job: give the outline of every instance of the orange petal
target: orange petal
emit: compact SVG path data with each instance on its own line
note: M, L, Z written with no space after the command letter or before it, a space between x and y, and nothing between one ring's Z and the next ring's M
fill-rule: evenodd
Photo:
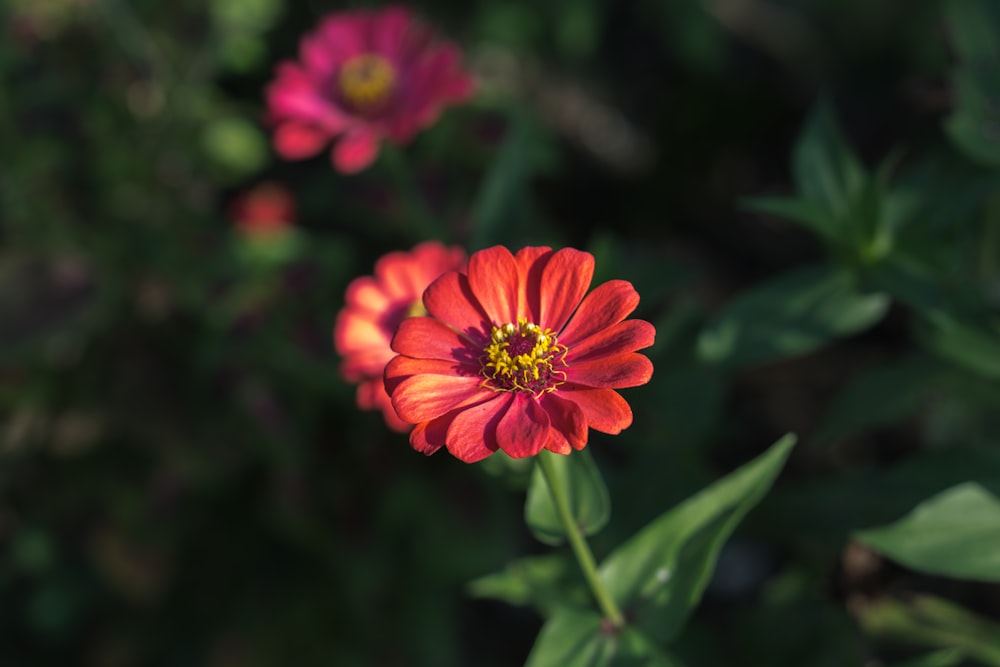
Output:
M437 375L420 374L403 379L392 391L392 403L400 418L411 423L425 422L438 417L451 410L479 402L493 395L492 391L480 387L481 377L456 377Z
M653 369L652 364L646 356L636 353L625 353L619 355L598 358L574 363L566 369L567 381L573 383L596 388L618 388L638 386L647 383L652 375Z
M561 398L555 393L547 393L541 398L540 403L547 413L553 430L559 432L574 449L581 449L587 444L588 428L586 418L580 406L572 401Z
M542 274L540 290L541 300L541 312L539 318L544 327L559 331L564 326L571 315L580 303L590 286L594 270L594 258L591 254L571 248L563 248L555 253L545 266Z
M626 320L596 333L584 339L574 343L566 358L570 365L587 360L616 355L627 352L632 352L652 346L655 341L655 328L649 323L642 320Z
M522 458L535 455L544 448L549 439L550 421L548 414L538 403L534 397L524 393L516 393L510 407L497 425L497 443L502 450L513 458Z
M424 302L429 314L478 343L486 344L490 334L491 322L470 287L468 277L457 272L451 272L443 275L433 282L424 293Z
M630 406L620 394L610 389L596 389L567 385L562 385L558 391L560 396L577 404L581 409L589 427L601 432L611 434L617 434L632 424L632 412Z
M518 266L513 256L508 249L501 245L475 252L470 258L468 268L468 276L470 288L481 305L489 320L496 324L516 322L518 314L519 296L519 275Z
M441 322L431 317L415 317L402 321L392 341L392 349L401 354L416 358L455 361L470 367L474 374L480 367L479 357L483 354L483 346L476 346Z
M568 346L611 326L623 320L635 309L639 302L639 295L628 281L614 280L600 285L585 297L579 308L559 335L559 342Z
M493 399L457 412L447 430L447 448L456 457L468 463L478 461L492 454L498 447L496 434L498 423L506 412L511 401L511 394L499 393L493 395Z

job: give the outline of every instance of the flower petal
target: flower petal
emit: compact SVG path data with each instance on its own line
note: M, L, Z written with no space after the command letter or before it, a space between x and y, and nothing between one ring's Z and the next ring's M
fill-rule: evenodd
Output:
M545 444L545 449L561 455L567 455L573 452L573 448L562 434L557 429L550 429L550 434L549 441Z
M563 248L553 254L546 264L542 273L540 290L541 300L541 312L539 317L544 327L560 331L580 303L590 286L594 271L594 258L591 254L571 248Z
M401 323L392 341L392 349L401 354L416 358L446 360L463 364L470 369L468 374L477 375L480 367L479 358L483 353L483 349L441 322L431 317L415 317L406 319Z
M357 173L369 167L374 161L377 155L379 147L379 136L368 126L358 125L348 130L336 143L332 152L332 160L334 165L340 173L350 174Z
M413 449L429 456L445 445L445 434L456 413L451 412L436 419L416 425L410 433L409 441Z
M273 145L276 153L282 158L288 160L296 160L309 158L320 152L329 139L329 134L317 128L297 122L286 122L279 125L275 130L273 137Z
M454 376L463 373L464 369L452 361L420 359L399 355L391 359L384 367L383 379L387 393L392 394L401 381L408 377L420 374Z
M572 401L561 398L555 393L548 393L543 396L540 403L548 415L553 431L558 431L573 448L581 449L587 444L588 434L587 420L580 406Z
M652 364L648 358L640 354L631 352L612 356L602 357L573 363L566 369L567 381L573 383L596 388L618 388L638 386L647 383L652 375L653 369Z
M480 388L481 377L458 377L439 375L420 374L406 378L393 388L392 395L393 406L402 420L412 423L417 423L434 419L449 411L481 401L493 395L492 390Z
M652 346L655 341L655 328L648 322L641 320L625 320L575 343L566 356L567 362L571 365L587 360L640 350Z
M631 425L633 416L630 406L620 394L610 389L594 389L568 385L562 385L557 392L564 398L577 404L581 409L589 427L601 432L611 434L617 434Z
M429 314L470 338L477 344L485 345L489 338L491 327L490 321L470 287L468 277L455 271L441 276L428 287L424 294L424 304Z
M457 412L447 430L446 442L448 450L456 457L468 463L480 460L495 452L498 446L496 433L498 424L507 411L512 399L510 394L495 393L492 399Z
M469 285L491 322L498 325L510 322L516 322L518 314L519 296L519 276L518 265L509 250L501 245L475 252L470 258L468 268Z
M544 448L549 439L550 421L548 414L533 396L523 393L516 393L510 407L497 426L497 443L502 450L513 458L522 458L535 455Z
M551 248L544 246L527 246L518 251L515 258L518 268L518 295L517 316L527 317L528 321L546 327L551 326L542 320L541 303L542 296L541 292L543 272L553 254Z
M579 308L559 335L559 342L568 346L623 320L635 309L639 302L639 296L630 282L620 280L613 280L600 285L585 297Z
M390 429L399 432L406 432L412 428L412 424L405 422L399 418L392 406L390 398L384 388L381 378L363 381L358 386L356 395L359 408L366 410L379 409L383 414L384 420Z

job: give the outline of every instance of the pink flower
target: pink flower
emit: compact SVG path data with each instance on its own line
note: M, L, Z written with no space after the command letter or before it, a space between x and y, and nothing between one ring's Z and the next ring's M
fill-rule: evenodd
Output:
M286 159L303 159L319 153L330 140L336 140L332 153L333 164L340 172L353 173L367 168L376 157L380 140L385 137L399 145L409 141L419 130L434 123L443 107L465 100L472 92L472 81L461 67L459 49L449 42L433 43L431 30L415 19L405 7L392 6L372 11L359 10L331 13L321 20L316 30L301 39L299 62L281 62L267 91L270 118L275 127L273 140L277 154Z
M390 342L400 323L408 317L425 314L421 298L426 287L441 274L464 267L466 260L465 251L456 247L447 247L437 242L426 242L418 245L409 252L392 252L379 259L375 266L375 275L357 278L348 285L345 306L338 315L334 330L334 345L343 360L341 373L348 382L358 382L357 401L361 409L381 409L388 425L399 432L411 427L397 417L383 386L383 373L386 363L394 356Z
M423 295L428 315L403 321L391 344L398 354L385 368L385 385L400 419L416 425L409 435L412 447L428 455L444 446L456 457L467 462L479 461L499 449L516 458L535 455L544 449L563 454L585 447L589 428L615 435L632 423L630 405L614 389L645 384L653 374L649 358L635 352L654 344L655 329L646 321L625 319L638 306L638 295L630 283L619 280L603 283L587 295L594 269L594 256L575 249L524 248L515 255L499 245L471 255L467 271L448 272L433 282Z

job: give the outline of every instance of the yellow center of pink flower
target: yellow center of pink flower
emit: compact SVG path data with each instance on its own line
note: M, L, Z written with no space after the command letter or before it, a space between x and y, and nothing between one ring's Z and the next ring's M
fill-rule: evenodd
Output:
M490 344L484 350L481 372L486 379L482 385L497 391L527 391L537 396L545 392L552 391L566 380L565 359L567 348L559 344L552 330L542 328L519 317L517 323L507 323L498 327L492 327Z
M341 66L338 76L338 86L343 99L356 110L365 113L379 111L396 89L396 69L387 59L379 55L367 53L355 56L345 61Z

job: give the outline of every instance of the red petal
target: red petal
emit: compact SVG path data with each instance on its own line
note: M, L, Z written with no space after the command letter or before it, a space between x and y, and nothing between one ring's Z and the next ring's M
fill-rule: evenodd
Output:
M371 129L365 126L356 126L345 133L334 146L332 153L332 161L337 170L342 173L349 174L360 172L372 164L377 156L379 145L379 138Z
M455 414L450 413L437 419L420 423L411 431L409 439L413 449L426 455L432 454L445 445L445 434Z
M542 296L542 275L553 253L550 247L538 247L528 246L518 251L515 258L518 268L518 316L526 317L528 321L547 327L551 326L542 320L541 300Z
M542 273L540 290L541 300L541 313L539 318L545 328L550 328L558 332L566 323L570 316L580 303L590 286L594 270L594 259L591 254L571 248L565 248L556 252L546 264Z
M625 319L638 306L639 296L632 285L626 281L615 280L601 284L585 297L579 308L559 335L559 342L569 347L576 341L581 340Z
M424 302L429 314L467 336L478 345L484 346L489 338L491 327L490 321L471 289L467 276L456 272L450 272L443 275L433 282L424 293Z
M565 400L559 397L554 393L548 393L542 397L540 403L548 414L553 431L558 431L574 449L581 449L587 444L588 428L586 418L581 408L575 403L570 400Z
M549 439L550 423L548 414L538 403L534 397L524 393L516 393L510 407L497 426L497 443L502 450L513 458L522 458L535 455L544 448Z
M460 411L455 416L448 428L446 437L448 450L456 457L468 463L480 460L495 452L498 446L496 433L498 424L508 408L512 398L509 393L497 393L493 399Z
M383 377L386 391L391 394L402 380L414 375L423 374L449 376L461 376L468 370L452 361L416 359L400 355L393 358L385 365Z
M340 312L335 324L334 335L335 345L339 354L344 355L359 351L383 351L388 354L384 362L391 358L392 354L389 344L390 337L369 314L352 309L346 309Z
M562 434L558 431L554 429L550 429L550 438L544 448L557 454L566 455L572 453L573 448Z
M567 381L586 386L598 388L618 388L638 386L647 383L652 375L653 369L652 364L647 357L637 353L627 353L619 355L598 358L580 362L575 362L566 369Z
M411 423L418 423L436 418L449 411L481 401L493 395L492 390L480 388L481 377L457 377L440 375L418 374L404 379L392 389L392 403L400 418Z
M612 434L617 434L632 424L632 412L629 405L621 395L610 389L593 389L564 385L559 388L558 393L564 398L577 404L581 409L589 427L601 432Z
M297 160L311 157L320 152L329 139L329 134L317 128L294 122L287 122L279 125L275 130L273 138L273 143L275 150L280 157L287 160Z
M469 286L492 323L499 324L517 321L519 298L519 277L518 266L509 250L501 245L475 252L469 260L468 271Z
M626 320L594 334L582 340L575 343L567 355L567 362L571 365L587 360L608 356L613 356L627 352L632 352L649 347L655 343L655 328L649 323L642 320Z
M392 341L392 349L401 354L416 358L446 360L460 363L469 367L472 374L477 374L480 367L479 357L483 354L483 348L474 344L441 322L431 317L414 317L402 321Z
M385 291L372 276L362 276L351 281L347 288L345 295L346 304L363 308L373 313L383 313L391 307L392 303Z

